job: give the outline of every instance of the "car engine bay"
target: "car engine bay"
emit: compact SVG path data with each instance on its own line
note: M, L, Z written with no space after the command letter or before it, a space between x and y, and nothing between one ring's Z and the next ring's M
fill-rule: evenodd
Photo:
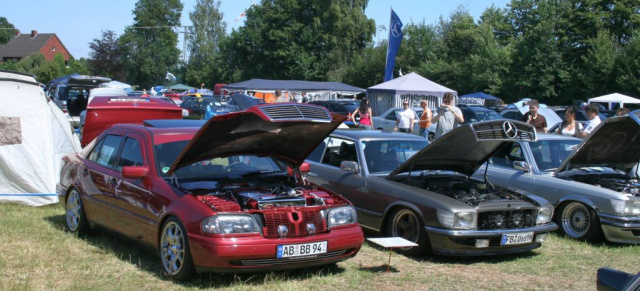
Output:
M609 174L603 175L566 175L564 178L575 181L609 189L614 191L632 195L640 197L640 182L636 179L632 179L625 175Z
M279 180L262 180L253 182L245 182L219 183L214 181L192 182L182 183L183 189L187 190L193 194L201 201L216 211L262 210L295 207L322 206L334 204L349 204L341 197L336 195L332 195L314 186L300 185Z

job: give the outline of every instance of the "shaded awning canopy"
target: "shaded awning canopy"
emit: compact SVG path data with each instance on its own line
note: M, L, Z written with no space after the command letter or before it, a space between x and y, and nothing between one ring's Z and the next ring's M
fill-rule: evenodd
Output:
M389 91L393 92L397 95L412 94L429 95L441 97L447 92L451 93L455 96L457 96L457 92L453 90L427 79L415 73L409 73L409 74L374 86L367 88L368 92L377 91Z
M463 95L459 97L458 104L477 105L483 106L484 105L492 102L494 103L500 100L500 98L481 92L474 92L476 93L471 93ZM491 101L489 102L485 102L489 100Z
M323 82L311 81L289 80L278 80L256 79L252 79L246 81L225 85L221 88L228 90L260 91L272 91L276 90L291 91L324 91L341 92L353 94L362 93L366 91L364 89L338 82Z
M640 104L640 99L639 99L618 93L613 93L606 95L592 98L588 99L588 103L596 102L603 103L607 103L609 108L607 109L611 110L614 103L620 104L620 108L624 107L624 104Z
M500 98L494 96L481 92L474 92L476 93L471 93L459 96L461 98L478 98L492 100L499 100Z
M178 83L179 84L175 84L168 86L165 87L165 88L178 91L184 91L188 90L195 89L195 87L193 87L186 85Z

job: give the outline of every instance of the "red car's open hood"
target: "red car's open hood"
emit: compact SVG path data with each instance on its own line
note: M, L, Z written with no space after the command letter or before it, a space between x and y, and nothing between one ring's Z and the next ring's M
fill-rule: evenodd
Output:
M299 166L310 153L336 128L347 118L340 115L333 115L324 108L319 106L291 103L267 104L254 106L244 111L216 116L207 121L177 157L168 172L169 176L180 167L211 158L236 155L244 155L271 156L276 157L294 166Z

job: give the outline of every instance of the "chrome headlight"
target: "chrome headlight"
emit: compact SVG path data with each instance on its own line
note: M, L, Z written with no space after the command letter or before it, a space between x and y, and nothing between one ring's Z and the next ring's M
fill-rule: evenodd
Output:
M440 224L447 228L454 229L477 229L477 212L455 212L455 213L442 210L437 210L437 214Z
M541 207L538 212L538 215L536 220L536 224L539 225L551 222L551 221L553 214L553 206L547 206L545 207Z
M625 215L640 215L640 198L632 197L628 200L610 199L613 210L618 214Z
M328 214L328 224L329 228L336 226L349 224L353 223L357 223L357 215L355 209L351 206L345 206L343 207L338 207L329 209Z
M256 220L251 215L217 215L204 219L202 222L202 230L204 233L219 234L246 233L260 233L260 229Z

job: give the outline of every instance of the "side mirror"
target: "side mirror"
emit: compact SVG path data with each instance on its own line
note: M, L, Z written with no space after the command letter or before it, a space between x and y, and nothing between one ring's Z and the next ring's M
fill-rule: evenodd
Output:
M341 170L342 170L355 173L359 173L359 167L356 161L342 161L340 165Z
M123 178L132 179L141 179L149 175L149 168L146 166L125 166L123 167L122 168L122 174Z
M514 161L513 164L513 168L517 170L522 170L520 171L528 172L529 170L529 168L526 162L522 161Z
M302 174L306 174L310 172L311 171L310 164L306 162L304 162L300 165L299 169Z

